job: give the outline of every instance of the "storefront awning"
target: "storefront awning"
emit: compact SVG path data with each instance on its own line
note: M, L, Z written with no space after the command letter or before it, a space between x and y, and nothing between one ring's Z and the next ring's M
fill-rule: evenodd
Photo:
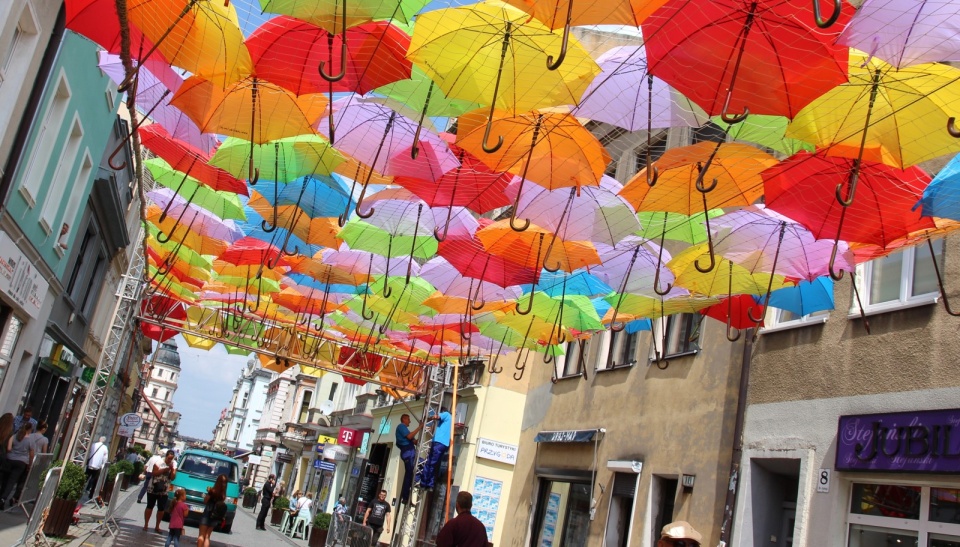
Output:
M540 432L535 436L534 441L538 443L581 443L592 442L601 438L605 430L601 428L597 429L575 430L544 431Z

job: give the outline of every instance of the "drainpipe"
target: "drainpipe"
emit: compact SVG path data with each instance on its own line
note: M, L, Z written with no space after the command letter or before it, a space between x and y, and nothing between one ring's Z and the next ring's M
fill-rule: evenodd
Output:
M754 329L748 329L742 334L745 340L743 349L740 380L734 430L732 454L723 516L718 547L725 547L730 544L732 534L734 511L738 491L743 450L743 431L749 383L750 364L753 350Z
M47 83L65 31L65 7L61 6L50 37L45 50L22 117L17 128L9 155L0 180L0 203L6 204L8 194L26 148L27 140L36 118ZM1 215L6 207L2 207L0 213Z

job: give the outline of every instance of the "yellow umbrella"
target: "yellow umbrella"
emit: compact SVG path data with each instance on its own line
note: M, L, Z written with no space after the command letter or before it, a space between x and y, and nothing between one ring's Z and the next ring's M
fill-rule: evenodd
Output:
M827 148L830 155L867 160L905 168L933 158L960 151L960 139L953 138L943 128L948 119L960 112L960 69L938 63L919 64L899 69L865 53L851 49L849 59L849 81L836 87L815 100L801 110L787 128L786 136L813 143L819 148Z
M208 351L218 343L213 340L204 337L183 333L182 335L184 339L189 347Z
M184 69L193 74L214 81L222 87L234 82L253 71L253 63L247 50L234 6L220 0L130 0L127 4L130 22L136 25L170 64Z
M566 61L556 70L549 70L544 63L546 54L560 50L564 40L562 31L553 31L526 13L502 2L493 0L468 6L431 11L418 16L407 57L421 67L449 98L490 106L488 122L493 121L495 107L514 113L547 107L577 103L599 70L598 66L575 38L566 50ZM503 143L490 146L484 137L484 148L491 153ZM489 137L490 127L489 122L484 135Z
M675 285L696 293L709 296L724 296L740 294L760 295L765 294L769 285L773 290L794 285L782 275L773 275L761 272L752 273L745 268L720 256L717 267L708 272L702 272L696 266L696 260L710 252L708 245L700 244L688 248L674 256L666 265L676 274Z

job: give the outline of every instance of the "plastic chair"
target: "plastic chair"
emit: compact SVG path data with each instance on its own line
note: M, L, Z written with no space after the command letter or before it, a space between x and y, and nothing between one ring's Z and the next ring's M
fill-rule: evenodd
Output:
M281 523L279 528L281 533L285 533L288 524L290 524L290 516L288 511L284 510L282 514Z
M298 533L301 539L307 540L308 536L308 518L300 516L297 516L293 521L291 528L290 538L294 539L298 539Z

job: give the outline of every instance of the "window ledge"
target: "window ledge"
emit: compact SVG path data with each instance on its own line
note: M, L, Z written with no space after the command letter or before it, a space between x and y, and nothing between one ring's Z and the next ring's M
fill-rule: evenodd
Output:
M18 189L18 191L25 200L29 208L34 208L36 205L35 199L30 191L25 185L21 185Z
M595 373L600 373L609 372L632 369L637 363L637 361L633 361L627 364L615 365L615 366L599 368L595 369Z
M902 302L892 302L870 306L864 306L863 315L870 316L927 306L936 304L940 302L939 292L927 295L916 297L912 301ZM855 319L860 317L860 309L855 305L848 311L847 319Z
M556 378L554 383L559 382L564 380L577 379L582 379L583 376L581 372L576 374L568 375L564 376L560 376Z
M688 356L695 356L702 350L698 349L688 351L666 355L661 358L661 361L668 361L670 360ZM651 363L655 362L655 358L651 356L648 360L648 363Z
M829 315L824 315L826 316L811 319L790 321L779 324L772 327L763 327L760 332L763 334L795 329L815 325L821 325L827 322ZM859 312L855 315L859 318Z

